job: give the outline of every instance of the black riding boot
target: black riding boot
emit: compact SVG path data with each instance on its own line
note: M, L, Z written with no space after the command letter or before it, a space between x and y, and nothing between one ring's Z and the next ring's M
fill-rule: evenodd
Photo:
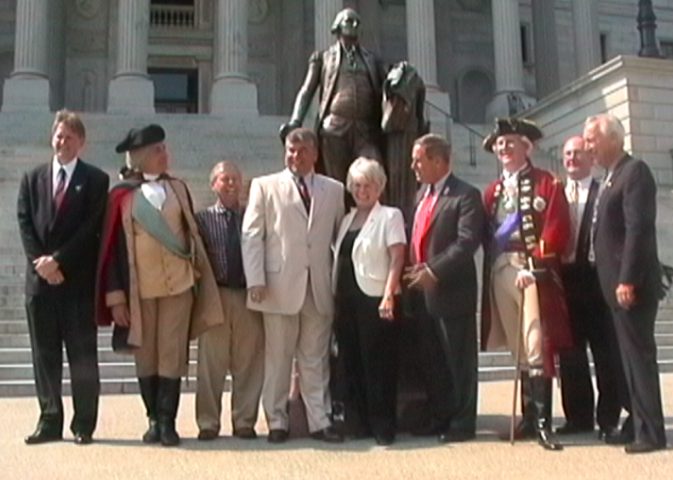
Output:
M180 444L180 438L175 429L175 424L180 396L180 388L181 378L172 378L158 377L159 382L158 397L158 425L161 444L165 446L174 446Z
M522 419L516 427L514 433L514 440L520 440L534 437L536 432L535 425L535 406L533 403L529 373L526 371L521 371L521 377L520 388L522 415Z
M554 451L562 450L563 446L552 439L551 428L551 413L552 391L552 380L542 375L530 376L531 390L536 417L535 430L538 442L544 449Z
M159 377L155 375L156 376L151 376L138 378L141 396L146 409L148 420L148 428L141 440L145 443L156 443L160 441L159 431L157 421L157 395L158 391Z

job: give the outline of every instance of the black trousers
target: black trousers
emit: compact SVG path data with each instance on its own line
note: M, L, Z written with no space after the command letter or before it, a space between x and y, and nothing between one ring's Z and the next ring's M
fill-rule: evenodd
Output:
M61 434L63 427L62 383L63 344L65 346L70 372L74 415L70 427L72 433L92 434L96 426L100 385L97 357L97 331L94 319L93 299L63 296L54 291L49 293L26 297L26 307L31 344L35 382L40 411L39 427L51 433Z
M635 438L636 442L644 442L663 447L666 443L657 358L657 349L654 337L655 319L659 304L655 301L635 305L628 310L617 308L612 308L612 316L621 353L623 366L630 399L631 409Z
M562 402L566 420L573 425L580 427L594 428L594 403L596 421L600 428L605 429L617 427L622 407L628 409L628 395L619 350L609 307L603 299L595 269L587 265L585 268L564 267L563 277L567 295L567 300L574 340L574 348L559 353ZM590 347L595 367L598 398L596 404L587 353L587 345Z
M418 324L420 356L429 409L431 415L430 424L441 430L449 430L471 433L476 432L478 363L476 319L474 315L437 318L427 312L422 294L414 293L413 307L414 321Z
M381 319L378 314L378 308L382 297L370 297L362 293L337 298L337 314L334 324L334 330L338 345L338 355L341 362L343 378L337 381L345 390L343 399L346 406L346 416L356 415L356 422L365 431L370 430L375 434L395 434L396 423L397 366L398 358L398 326L395 320L391 321Z

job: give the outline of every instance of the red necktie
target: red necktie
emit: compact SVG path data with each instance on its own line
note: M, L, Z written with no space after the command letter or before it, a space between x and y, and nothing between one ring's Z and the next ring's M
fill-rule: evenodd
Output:
M63 201L65 193L66 174L65 169L61 167L58 173L57 183L53 198L56 212L58 212Z
M434 185L431 184L427 193L417 209L415 217L412 239L412 245L415 256L416 263L425 263L426 259L426 240L432 217L434 206Z

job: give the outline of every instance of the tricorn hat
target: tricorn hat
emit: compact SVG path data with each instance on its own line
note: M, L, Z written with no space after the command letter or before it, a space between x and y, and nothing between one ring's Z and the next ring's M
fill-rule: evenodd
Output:
M160 142L165 139L165 132L163 128L156 124L151 124L142 128L134 128L129 131L124 139L117 145L115 149L117 153L121 153L138 149L151 144Z
M509 134L517 134L526 137L532 143L543 137L542 131L531 121L524 119L510 117L508 118L496 118L494 130L485 138L482 145L487 152L492 152L494 143L499 136Z

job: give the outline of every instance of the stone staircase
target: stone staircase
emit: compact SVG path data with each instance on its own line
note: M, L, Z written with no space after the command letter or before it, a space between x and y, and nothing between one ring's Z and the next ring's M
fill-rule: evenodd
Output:
M246 179L282 168L282 149L276 134L278 126L284 119L275 117L235 119L182 115L158 115L150 117L129 119L122 116L86 114L84 118L88 134L87 149L83 157L107 171L113 180L123 157L114 153L114 146L130 127L154 122L162 124L167 131L167 141L175 159L173 171L190 185L197 207L207 205L212 199L207 183L208 173L213 163L223 158L236 160L242 167ZM23 172L50 158L51 153L48 144L51 115L4 114L0 115L0 396L33 395L34 389L30 347L23 303L24 259L16 222L16 200L19 182ZM482 151L480 139L463 126L454 124L452 135L454 169L458 175L481 188L497 175L497 165L493 156ZM132 356L114 354L110 347L110 329L101 329L98 336L98 349L103 393L138 392ZM673 372L673 304L662 305L656 327L660 369ZM669 264L673 263L673 199L669 191L661 191L660 196L659 228L661 257ZM479 376L481 380L512 379L514 371L509 353L480 353ZM191 345L189 375L186 390L195 390L196 345ZM64 391L69 392L69 371L64 367ZM490 125L472 126L479 132L488 132Z

